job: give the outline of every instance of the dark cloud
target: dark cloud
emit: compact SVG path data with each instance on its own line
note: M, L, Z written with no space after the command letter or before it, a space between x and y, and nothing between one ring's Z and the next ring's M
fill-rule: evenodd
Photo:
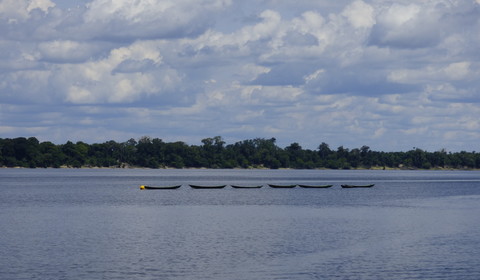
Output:
M222 6L217 6L216 1L190 1L188 0L176 1L131 2L113 3L107 1L97 0L87 4L87 9L83 18L84 19L80 31L89 32L92 38L98 40L110 40L122 42L127 42L142 39L166 39L190 37L194 37L201 34L214 23L213 19L210 15L222 10Z
M478 23L480 15L479 5L474 3L474 1L467 1L461 5L447 5L440 1L435 5L430 5L423 6L419 3L412 2L407 5L394 4L381 12L377 18L377 22L372 29L368 44L384 47L413 49L418 48L432 48L436 46L449 36L464 32L468 33L470 29Z
M284 40L288 42L292 45L305 46L315 46L319 44L318 38L317 38L311 34L302 34L298 32L290 32L285 36Z
M369 69L366 65L361 65L359 66L350 68L332 69L320 76L317 80L313 80L308 83L306 87L314 92L316 88L318 94L346 94L360 96L379 96L387 94L399 94L419 91L422 89L422 85L396 83L389 81L385 72L373 69Z
M136 40L143 39L149 40L154 39L170 39L188 37L194 37L204 32L211 24L208 19L202 22L196 22L194 25L193 22L180 22L177 24L172 24L173 19L163 18L160 20L155 20L139 23L132 23L127 21L114 19L106 23L101 22L99 23L95 22L86 24L78 31L87 33L94 40L105 41L112 41L122 43L132 42Z
M375 25L372 31L371 36L369 39L369 44L384 47L402 48L411 49L433 47L437 45L441 42L441 38L438 29L422 28L422 24L412 24L412 27L407 27L404 29L393 31L390 29L380 25Z

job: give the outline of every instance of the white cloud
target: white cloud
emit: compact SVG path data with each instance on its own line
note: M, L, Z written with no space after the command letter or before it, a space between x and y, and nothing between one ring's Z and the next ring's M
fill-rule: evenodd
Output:
M388 78L392 81L400 83L411 83L416 84L420 82L424 83L427 82L434 82L453 81L465 79L469 77L470 71L470 62L455 62L447 65L446 66L430 65L422 69L401 69L392 71L389 75Z
M371 6L360 0L357 0L350 5L346 7L342 14L343 15L348 18L349 22L356 28L369 28L373 26L376 22L374 15L374 8Z
M68 93L66 97L66 101L73 103L79 104L86 103L94 103L96 100L95 96L89 91L87 89L76 86L72 86L68 89Z
M38 46L38 51L40 55L42 60L48 61L56 63L84 62L94 57L102 48L102 47L91 43L87 43L69 40L52 40L54 41L41 42Z
M415 4L411 4L406 6L397 4L394 4L386 10L386 12L379 17L383 23L393 28L397 28L415 19L420 13L421 7Z
M310 11L305 11L299 18L295 18L291 21L295 29L302 33L310 33L321 30L321 29L325 23L325 19L319 14L316 12Z
M459 62L455 63L452 63L443 69L442 70L445 74L450 80L458 80L465 79L470 73L470 62Z
M244 47L248 43L257 41L263 39L275 38L277 32L280 27L281 17L279 13L271 10L265 10L259 14L260 22L254 25L246 26L234 33L226 35L217 33L212 36L212 42L216 43L218 47L219 46L236 45L239 47Z
M126 47L123 47L111 50L107 58L96 61L88 61L84 63L60 65L54 76L55 84L59 91L66 91L67 93L65 100L72 103L126 103L135 101L144 96L159 94L164 90L174 88L181 79L175 71L162 64L162 56L156 46L155 42L138 42ZM130 66L127 72L124 63L131 63L139 62L136 67ZM151 63L142 63L149 60Z
M151 1L146 0L138 1L125 1L103 0L96 0L86 4L88 10L85 16L86 22L108 22L113 20L120 19L133 22L134 23L144 20L145 21L149 20L155 17L156 15L164 13L167 9L172 8L175 4L171 1Z
M27 10L29 12L30 12L35 9L39 9L44 12L47 12L49 8L55 7L56 5L52 1L48 0L32 0L28 3Z
M127 47L118 48L111 51L109 59L112 64L118 65L119 63L129 59L136 60L152 60L156 64L161 63L162 57L159 51L154 42L150 42L146 41L148 42L143 42L135 43Z
M55 3L49 0L2 0L0 3L0 14L4 18L10 23L16 23L27 19L31 16L31 12L37 9L45 13L47 13L49 9L55 7Z
M308 75L304 76L305 82L308 83L310 81L318 79L320 75L322 75L325 71L325 69L320 69Z

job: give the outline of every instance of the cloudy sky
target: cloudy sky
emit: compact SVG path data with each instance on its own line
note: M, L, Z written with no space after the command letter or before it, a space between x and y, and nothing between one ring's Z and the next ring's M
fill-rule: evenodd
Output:
M365 145L376 151L407 151L415 146L431 152L444 148L448 151L480 151L480 0L236 0L0 0L0 138L31 137L60 144L68 140L96 143L112 140L121 142L146 136L161 138L166 142L183 141L192 145L201 145L201 139L221 135L228 144L247 139L275 137L280 148L297 141L303 148L316 149L323 141L332 147L358 148Z

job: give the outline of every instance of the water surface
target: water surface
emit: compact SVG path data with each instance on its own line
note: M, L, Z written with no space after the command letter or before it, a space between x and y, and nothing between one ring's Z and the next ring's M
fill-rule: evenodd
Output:
M0 169L0 279L480 279L480 226L480 172L440 171L378 171L258 170L209 170L11 169ZM260 189L241 189L199 190L188 188L188 184L335 184L331 189L274 189L267 187ZM179 190L140 191L138 187L143 184L152 185L184 184ZM376 183L372 189L341 189L343 183L359 184Z

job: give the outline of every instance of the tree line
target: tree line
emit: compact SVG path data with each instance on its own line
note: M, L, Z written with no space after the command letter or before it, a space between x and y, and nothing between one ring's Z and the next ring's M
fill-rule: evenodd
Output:
M184 142L165 142L161 139L144 136L137 140L133 139L119 143L112 140L102 143L88 144L80 141L75 143L68 141L64 144L55 144L51 142L40 142L34 137L27 138L21 137L11 139L7 138L0 138L0 166L7 167L48 168L71 167L75 168L84 167L121 167L174 168L263 168L276 169L280 168L309 169L321 168L332 169L381 168L428 169L437 168L468 169L480 169L480 154L475 152L448 152L444 149L430 153L417 147L405 152L389 152L373 151L367 146L350 149L341 146L335 149L330 148L329 144L322 142L316 150L304 149L297 143L293 143L284 148L277 147L275 138L266 139L262 138L250 139L227 145L221 136L203 139L201 145L189 145Z

